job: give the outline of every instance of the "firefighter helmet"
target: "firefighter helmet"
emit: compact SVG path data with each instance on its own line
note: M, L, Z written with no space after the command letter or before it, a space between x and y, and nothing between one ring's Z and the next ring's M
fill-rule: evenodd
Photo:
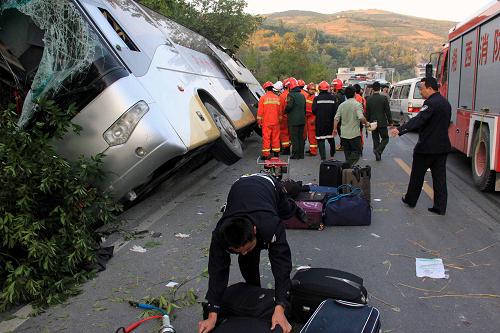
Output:
M335 79L332 81L332 85L333 85L335 89L339 90L343 88L343 84L341 80L339 79Z
M306 84L304 80L300 79L298 81L298 86L304 87Z
M289 78L290 85L289 86L290 89L293 89L299 86L298 82L295 78L291 77L292 78Z
M266 89L273 86L273 83L269 81L265 82L263 85L263 89Z
M328 90L330 86L327 81L323 81L319 83L319 90L326 91Z
M282 90L284 86L282 81L278 81L274 83L273 88L278 91L281 91Z
M284 80L283 83L283 84L285 88L288 87L289 87L290 83L290 78L288 78Z

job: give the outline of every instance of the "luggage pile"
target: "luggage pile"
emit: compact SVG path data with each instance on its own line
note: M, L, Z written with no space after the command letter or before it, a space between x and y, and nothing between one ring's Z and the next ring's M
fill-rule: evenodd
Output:
M363 279L357 275L339 270L326 268L308 268L297 272L292 279L292 287L290 293L291 309L287 309L287 316L296 328L302 326L301 333L378 333L381 327L379 310L368 305L368 294L366 289L363 285ZM244 332L259 333L282 332L279 326L271 332L271 320L274 310L274 290L261 288L244 283L238 283L226 288L217 325L214 333ZM209 315L205 311L205 318Z
M357 166L350 167L347 163L331 159L331 160L323 161L320 166L319 177L319 185L308 185L309 192L300 192L292 197L299 207L303 209L306 214L306 221L304 222L295 217L284 221L287 228L292 229L312 229L321 230L326 226L346 226L371 225L371 187L370 183L371 177L371 170L370 166L361 167Z

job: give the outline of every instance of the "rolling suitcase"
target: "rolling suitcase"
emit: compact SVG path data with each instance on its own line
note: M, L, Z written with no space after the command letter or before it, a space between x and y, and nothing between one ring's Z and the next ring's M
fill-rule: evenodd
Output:
M354 166L353 168L347 169L342 170L342 184L348 184L357 187L361 189L361 196L364 197L370 204L371 194L371 183L370 185L371 177L371 167L369 166L362 167L358 166Z
M319 186L325 186L336 187L342 185L342 170L351 166L348 163L332 159L333 160L328 160L321 162L320 166L319 177Z
M292 318L296 321L301 323L306 322L322 301L329 298L337 299L362 304L366 304L367 300L367 293L366 289L363 285L363 279L353 274L339 270L324 268L309 268L311 269L299 270L292 279L291 297L292 313Z
M330 299L327 299L320 304L314 313L303 327L300 333L315 333L319 332L326 333L379 333L381 330L380 313L376 308L366 305Z
M271 320L268 321L256 318L244 317L230 317L221 322L213 331L213 333L282 333L283 331L279 325L271 332Z
M306 214L306 219L305 223L300 220L295 216L282 221L285 223L285 227L289 229L308 229L323 230L323 202L297 201L296 203L298 207L302 208Z

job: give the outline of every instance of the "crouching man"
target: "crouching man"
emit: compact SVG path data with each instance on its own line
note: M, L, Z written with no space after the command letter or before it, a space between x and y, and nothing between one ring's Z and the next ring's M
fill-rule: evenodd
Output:
M276 304L272 320L272 329L279 325L285 333L291 332L291 327L285 315L285 309L288 305L288 295L291 285L290 275L292 267L290 249L286 239L285 227L281 220L289 218L296 215L303 220L304 212L288 197L287 192L282 183L270 176L261 173L242 177L233 184L228 196L226 209L212 234L208 264L209 280L207 296L209 315L207 320L200 321L198 325L198 333L208 333L214 328L223 295L228 283L230 265L231 261L230 254L237 254L240 271L245 281L250 284L261 287L259 266L261 249L268 250L273 275L275 282L275 298Z

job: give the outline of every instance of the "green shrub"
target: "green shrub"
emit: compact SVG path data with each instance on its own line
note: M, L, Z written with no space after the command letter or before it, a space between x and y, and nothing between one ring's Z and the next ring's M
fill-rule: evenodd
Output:
M93 274L83 268L96 260L95 250L99 247L100 235L95 231L97 227L112 222L120 206L94 186L103 176L100 166L103 155L87 158L81 157L75 162L70 162L57 154L52 145L55 140L60 139L69 131L77 132L81 129L69 121L75 112L74 107L63 111L53 103L44 101L38 104L33 123L25 131L17 127L17 116L12 107L0 112L0 311L14 304L30 302L40 307L59 303L69 296L78 292L78 285Z

